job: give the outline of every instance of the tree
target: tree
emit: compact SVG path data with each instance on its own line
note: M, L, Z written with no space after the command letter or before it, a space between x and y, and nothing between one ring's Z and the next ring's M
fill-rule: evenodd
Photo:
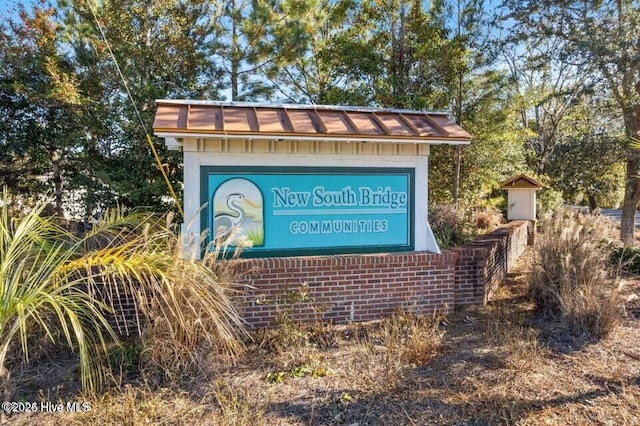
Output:
M250 61L270 83L277 94L292 102L324 104L341 104L362 105L370 102L369 92L357 69L353 67L354 57L365 51L361 49L358 36L350 24L356 12L357 3L352 0L267 1L260 2L253 26L266 29L266 36L259 43L256 54Z
M467 82L463 116L465 127L473 136L471 144L462 148L462 157L460 179L459 199L462 205L482 204L482 199L495 190L498 183L526 170L523 153L523 142L527 133L519 126L519 114L517 101L508 90L508 82L506 76L501 72L484 73ZM452 186L455 180L457 147L443 146L434 146L431 150L430 161L429 198L432 203L451 203L453 198Z
M485 0L454 0L448 7L456 12L450 15L455 15L453 33L453 37L448 47L451 51L450 72L454 77L453 82L454 93L451 108L456 123L463 126L465 111L471 97L469 93L474 85L473 80L481 78L483 73L492 74L486 67L493 61L485 13ZM457 145L454 156L454 175L452 191L453 204L457 207L460 194L461 171L463 159L463 147ZM482 84L475 87L482 87Z
M62 217L64 213L63 200L69 175L77 163L78 142L82 137L84 127L79 119L82 107L86 101L78 89L78 79L71 60L60 52L60 42L55 21L55 10L35 7L31 14L23 7L19 7L19 22L10 21L0 32L0 44L2 52L0 59L0 112L5 118L0 125L0 179L0 183L23 195L37 197L38 193L53 194L55 213Z
M624 130L621 122L607 115L607 106L598 105L596 98L573 107L572 112L566 117L558 130L557 143L549 158L546 173L551 178L553 187L562 191L565 200L574 200L585 197L592 211L602 205L606 206L617 205L621 200L624 177Z
M213 15L210 29L217 44L215 51L215 61L220 63L224 72L223 79L227 82L231 92L231 101L244 101L269 98L273 93L273 89L264 78L261 71L272 61L272 57L264 55L262 51L267 43L269 27L272 23L272 9L269 2L256 0L222 0L214 2L212 10Z
M621 238L625 245L632 245L635 239L635 217L637 205L640 200L640 152L631 148L633 143L638 137L640 129L640 63L637 59L640 46L637 42L637 35L640 28L640 5L632 0L576 1L567 0L559 1L519 1L509 0L505 2L510 12L509 18L513 20L532 37L557 37L564 42L562 49L558 49L557 56L562 60L576 65L586 78L595 83L601 83L613 101L617 114L624 123L626 152L625 159L625 192L622 209Z
M384 107L422 109L441 109L449 105L452 76L449 72L451 58L444 21L442 3L438 1L430 3L427 9L422 1L415 0L404 2L396 0L371 0L363 2L353 26L360 35L360 49L355 57L354 66L360 69L370 83L372 94L372 103Z
M566 42L560 38L552 35L543 38L531 37L527 29L517 26L512 26L501 44L502 55L508 67L514 93L519 101L522 127L530 131L525 144L525 153L529 167L538 177L547 174L553 152L561 137L560 130L564 121L584 97L589 95L589 88L584 75L576 65L557 55L557 52L565 48Z
M168 97L215 98L220 95L222 70L212 60L218 44L211 28L211 9L208 1L177 2L166 0L154 2L150 5L143 0L118 0L94 5L87 2L59 3L63 9L66 34L84 78L82 87L92 98L91 108L86 111L86 119L92 126L87 133L88 145L83 152L91 165L78 173L85 176L82 183L91 187L87 194L93 196L93 201L102 202L102 208L118 203L124 206L151 206L161 211L172 204L168 199L166 186L156 165L145 137L145 130L150 130L153 119L155 99ZM153 140L174 188L178 188L182 174L179 156L166 150L163 144ZM120 71L116 68L114 58L120 66Z

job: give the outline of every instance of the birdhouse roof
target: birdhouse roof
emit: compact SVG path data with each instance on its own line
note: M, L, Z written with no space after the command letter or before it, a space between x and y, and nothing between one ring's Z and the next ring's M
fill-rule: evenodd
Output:
M471 139L470 134L454 122L447 113L391 109L314 105L276 104L183 100L156 100L157 110L153 127L155 135L162 137L215 137L243 139L278 139L343 141L366 141L429 144L468 144Z
M533 178L523 174L521 174L512 178L501 184L500 189L520 188L531 189L541 189L545 187L545 185Z

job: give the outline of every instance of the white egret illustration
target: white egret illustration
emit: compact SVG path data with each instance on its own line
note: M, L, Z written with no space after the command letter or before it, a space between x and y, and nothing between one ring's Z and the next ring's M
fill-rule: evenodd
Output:
M243 237L252 242L254 247L264 245L263 204L263 199L260 190L249 180L242 178L234 178L228 180L219 186L215 192L213 198L214 211L213 220L214 238L225 240L235 229L234 242L239 238Z
M214 220L214 227L216 230L218 236L226 236L235 227L239 226L245 218L246 214L242 204L246 204L250 207L258 207L256 205L246 198L243 194L237 193L227 194L226 201L227 208L233 213L220 213L215 215Z

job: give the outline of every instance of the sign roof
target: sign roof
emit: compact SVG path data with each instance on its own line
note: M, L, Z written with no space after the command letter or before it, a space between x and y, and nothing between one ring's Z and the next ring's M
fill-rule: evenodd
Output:
M184 100L156 100L157 110L153 127L155 135L162 137L215 137L253 139L290 139L362 141L438 144L468 144L471 138L470 134L453 122L446 113L405 110L337 106L283 104L269 104Z

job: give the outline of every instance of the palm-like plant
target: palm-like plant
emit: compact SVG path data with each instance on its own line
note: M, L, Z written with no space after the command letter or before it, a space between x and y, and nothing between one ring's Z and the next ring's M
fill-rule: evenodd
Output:
M102 314L105 306L95 300L79 285L84 278L67 267L68 262L77 254L79 247L70 234L49 219L40 217L45 204L40 205L20 219L12 219L9 215L7 203L3 202L0 208L0 378L5 398L10 394L10 374L5 363L10 349L19 340L22 353L27 360L29 355L28 338L34 326L42 329L49 338L54 339L54 329L62 333L65 343L79 352L83 387L93 389L103 380L100 351L106 350L105 335L115 336ZM5 192L4 200L8 199Z
M195 350L202 347L222 349L234 356L242 347L237 333L244 333L243 324L228 296L228 283L220 281L222 268L212 268L200 261L182 259L180 247L180 236L171 230L171 220L138 213L125 214L115 209L82 238L75 236L56 224L53 219L40 217L44 204L18 220L9 217L7 202L0 207L0 383L4 388L6 398L10 388L6 359L10 348L19 341L22 354L28 361L30 327L39 327L52 341L57 334L64 336L64 342L79 353L83 387L89 390L96 389L104 377L104 361L108 342L118 342L117 337L104 315L116 309L115 299L124 295L133 299L138 315L138 332L144 336L151 362L160 367L170 365L178 370L195 364Z

